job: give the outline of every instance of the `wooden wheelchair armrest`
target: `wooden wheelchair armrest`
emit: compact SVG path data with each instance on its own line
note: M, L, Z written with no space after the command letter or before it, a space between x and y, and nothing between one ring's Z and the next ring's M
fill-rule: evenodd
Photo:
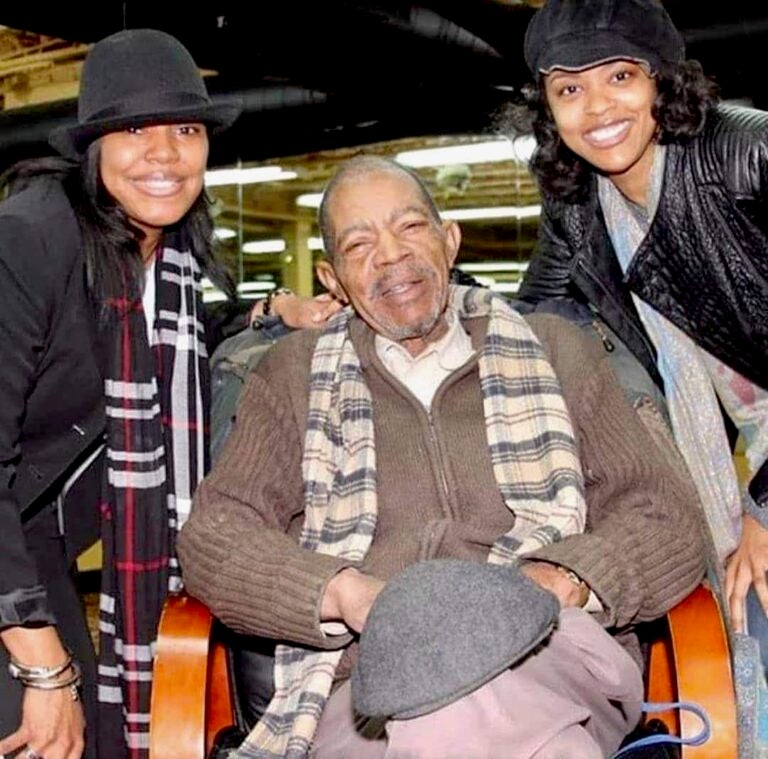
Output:
M235 722L225 648L213 639L214 619L206 607L197 600L183 594L167 598L159 626L154 667L150 717L150 759L204 759L220 729Z
M732 759L738 752L736 702L727 635L722 615L716 600L709 588L701 585L667 614L669 638L652 643L649 670L648 699L652 701L674 700L695 702L704 708L711 722L712 732L710 739L700 747L683 747L683 759ZM696 735L701 729L700 720L693 714L682 712L661 716L671 731L688 738Z

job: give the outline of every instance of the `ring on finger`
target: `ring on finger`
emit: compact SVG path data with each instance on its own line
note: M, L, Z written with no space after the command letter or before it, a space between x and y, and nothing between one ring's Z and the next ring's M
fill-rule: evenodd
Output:
M23 759L44 759L44 757L36 751L29 746L23 754Z

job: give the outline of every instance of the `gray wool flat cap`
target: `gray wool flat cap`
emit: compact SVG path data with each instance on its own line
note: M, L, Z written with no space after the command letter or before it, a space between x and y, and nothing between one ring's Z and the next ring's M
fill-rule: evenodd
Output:
M557 598L521 573L518 568L455 560L431 560L412 565L391 579L374 602L359 641L359 658L351 677L353 703L356 711L365 716L406 719L426 714L448 704L473 691L521 659L547 637L554 628L560 609Z

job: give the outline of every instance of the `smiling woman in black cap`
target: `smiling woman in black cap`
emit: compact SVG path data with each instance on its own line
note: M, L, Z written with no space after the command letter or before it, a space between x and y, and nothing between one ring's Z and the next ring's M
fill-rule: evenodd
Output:
M532 164L544 197L539 243L519 296L532 303L554 298L572 298L585 303L616 332L664 391L676 440L694 478L725 574L726 589L733 623L762 639L764 665L768 662L768 585L768 360L768 216L768 114L754 109L717 104L716 90L696 62L686 60L683 39L657 0L551 0L533 18L526 33L525 57L537 83L530 96L538 145ZM744 435L752 478L748 493L740 493L721 412L724 407Z
M22 750L21 756L69 759L81 756L85 715L87 756L146 757L153 640L164 597L180 583L175 551L176 531L185 518L193 491L207 468L208 374L200 280L203 272L226 288L231 286L211 254L212 229L203 192L209 132L229 126L240 112L237 102L212 102L191 56L177 40L157 30L128 30L97 42L84 63L77 125L55 132L50 141L65 156L18 169L13 176L10 196L0 206L0 570L0 755ZM70 571L75 555L101 535L104 548L98 671Z

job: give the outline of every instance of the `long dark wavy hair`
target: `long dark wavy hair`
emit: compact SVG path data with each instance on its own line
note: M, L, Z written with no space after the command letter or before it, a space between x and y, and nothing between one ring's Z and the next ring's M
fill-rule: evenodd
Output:
M507 133L532 131L537 141L537 148L532 158L531 167L544 196L576 202L583 197L590 184L593 167L569 149L559 136L544 90L543 76L536 86L527 86L523 91L525 102L522 113L519 105L510 107L497 120L497 125ZM682 143L698 135L703 129L707 116L719 101L718 87L714 81L706 76L697 61L689 60L674 64L665 64L656 75L657 96L652 108L652 114L658 126L656 140L659 144Z
M26 160L18 163L0 177L0 187L9 195L19 192L35 182L48 180L61 182L78 220L82 235L88 288L94 303L104 316L106 312L104 307L109 299L127 296L132 299L142 296L145 271L139 247L144 233L131 223L126 213L104 186L100 171L100 148L98 140L91 144L82 159L77 161L56 157ZM185 216L175 225L165 229L166 233L179 232L205 274L233 300L237 291L231 275L215 256L213 229L209 208L209 200L203 191Z

